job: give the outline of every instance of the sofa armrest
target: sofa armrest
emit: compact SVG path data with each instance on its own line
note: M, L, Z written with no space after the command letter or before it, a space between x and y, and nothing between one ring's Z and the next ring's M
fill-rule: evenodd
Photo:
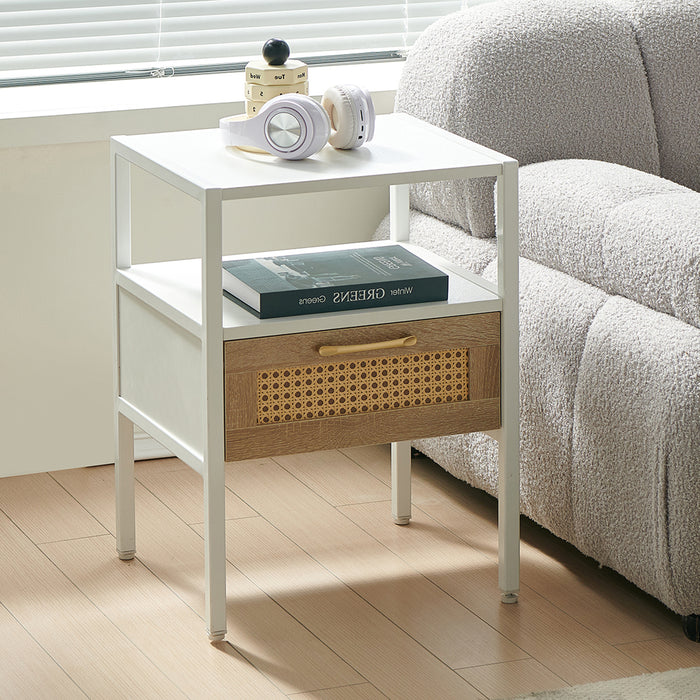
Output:
M523 256L592 284L609 293L626 297L655 310L671 315L700 328L700 193L659 177L616 164L585 160L559 160L529 165L520 169L520 243Z
M449 225L439 219L411 209L409 217L410 237L411 243L431 251L475 274L482 275L484 271L497 257L496 238L479 238L467 235L462 229ZM373 240L387 240L390 236L390 216L388 213L381 222L373 236Z

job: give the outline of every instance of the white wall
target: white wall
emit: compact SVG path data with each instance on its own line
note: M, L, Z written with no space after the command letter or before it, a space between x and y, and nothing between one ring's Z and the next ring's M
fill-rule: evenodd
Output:
M0 368L0 477L113 462L112 391L109 147L106 137L97 141L0 148L0 200L2 248L0 258ZM368 239L389 207L385 190L357 190L323 195L286 197L264 207L233 202L226 205L224 248L229 253ZM199 204L138 170L133 176L134 262L199 256ZM391 99L378 103L379 111L391 111ZM188 128L212 126L209 113L203 123Z

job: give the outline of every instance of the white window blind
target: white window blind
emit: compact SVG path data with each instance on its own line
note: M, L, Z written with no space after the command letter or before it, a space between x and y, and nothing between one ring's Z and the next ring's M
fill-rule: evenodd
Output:
M312 62L403 55L421 31L440 16L459 9L461 0L24 0L0 0L0 85L70 80L156 75L241 68L251 59L259 58L263 43L270 37L283 38L289 43L293 57Z

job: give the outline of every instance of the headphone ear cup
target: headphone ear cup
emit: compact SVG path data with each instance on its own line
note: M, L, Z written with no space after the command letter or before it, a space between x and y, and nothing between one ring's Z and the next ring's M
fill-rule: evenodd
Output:
M321 103L328 114L331 124L331 134L328 142L337 149L353 149L361 146L372 138L374 131L374 121L375 117L374 108L370 95L366 90L350 84L332 86L324 93Z
M354 103L346 86L338 85L327 89L322 98L321 104L329 115L331 126L331 134L329 140L330 145L339 149L345 149L352 148L356 140L357 122L357 117Z
M330 119L322 106L309 96L298 94L290 94L276 97L266 103L259 113L266 116L263 132L267 144L265 148L285 159L294 160L306 158L320 151L327 143L330 133ZM286 124L291 116L301 127L301 140L287 149L284 139L289 137Z
M324 108L317 102L308 96L297 94L277 96L265 103L256 116L240 121L235 118L225 118L220 120L220 131L226 144L232 146L255 147L287 160L296 160L308 157L321 150L325 145L330 134L330 120Z

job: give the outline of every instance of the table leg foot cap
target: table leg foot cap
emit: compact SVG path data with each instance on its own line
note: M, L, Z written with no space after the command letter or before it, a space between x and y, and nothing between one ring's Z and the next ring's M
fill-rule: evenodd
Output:
M518 593L502 593L501 598L501 602L505 604L513 604L518 602Z
M393 519L394 523L398 525L405 525L409 524L410 520L410 516L402 516L398 517L394 516Z

